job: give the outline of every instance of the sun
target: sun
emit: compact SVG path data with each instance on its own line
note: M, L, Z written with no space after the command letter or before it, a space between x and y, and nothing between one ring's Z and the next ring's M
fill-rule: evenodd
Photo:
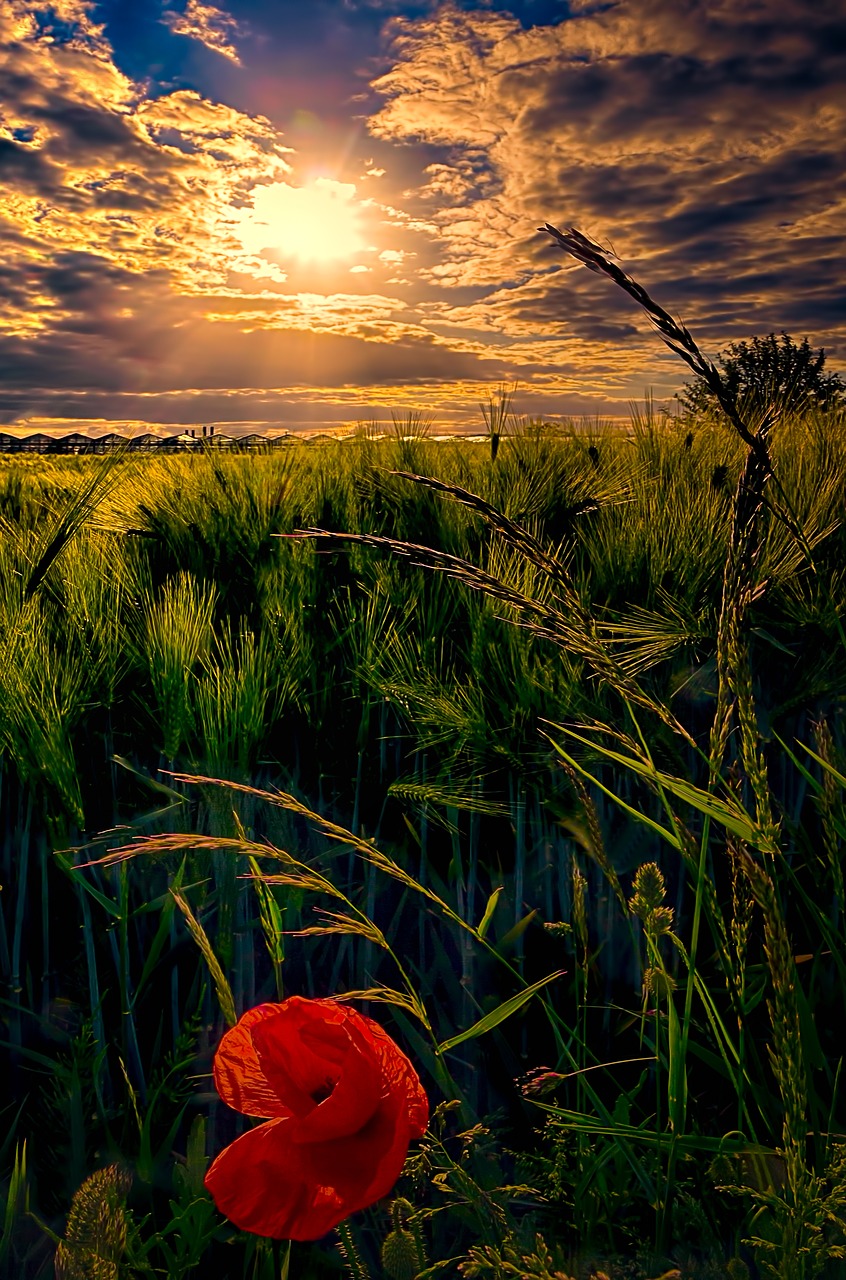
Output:
M314 263L330 263L352 257L367 246L359 225L359 211L354 201L356 186L320 176L308 185L296 187L282 181L255 187L250 194L251 208L240 211L238 234L245 248L253 253L271 249L283 257L292 257Z

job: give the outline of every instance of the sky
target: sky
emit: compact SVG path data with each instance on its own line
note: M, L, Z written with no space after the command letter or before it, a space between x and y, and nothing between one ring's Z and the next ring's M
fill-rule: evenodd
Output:
M481 404L512 388L515 413L549 419L623 417L651 391L657 404L671 404L689 372L661 343L632 299L561 252L538 226L575 227L605 247L714 357L730 343L783 331L828 351L827 372L846 372L846 300L843 265L846 224L846 0L320 0L57 0L49 7L23 0L0 0L0 427L6 431L154 429L213 423L218 431L317 430L424 415L436 430L483 431Z

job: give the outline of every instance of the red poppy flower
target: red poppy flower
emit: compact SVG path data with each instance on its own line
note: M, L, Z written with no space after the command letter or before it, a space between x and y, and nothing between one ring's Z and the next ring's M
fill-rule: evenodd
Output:
M204 1180L218 1208L239 1228L276 1239L315 1240L354 1212L371 1205L390 1192L402 1170L410 1140L424 1135L429 1113L427 1097L409 1060L377 1022L331 999L308 999L294 995L281 1003L267 1003L249 1010L222 1039L214 1060L214 1081L221 1098L234 1109L251 1116L269 1117L268 1122L247 1132L217 1155Z

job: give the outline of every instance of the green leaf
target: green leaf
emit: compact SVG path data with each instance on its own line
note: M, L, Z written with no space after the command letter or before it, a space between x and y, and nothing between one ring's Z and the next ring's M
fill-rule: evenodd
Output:
M841 773L829 762L810 748L805 743L799 743L803 750L807 752L811 757L819 763L821 767L843 787L846 787L846 777Z
M533 1105L560 1122L564 1127L581 1133L618 1138L624 1137L633 1143L659 1148L666 1148L668 1141L668 1133L642 1126L608 1123L587 1114L567 1109L538 1100L533 1100ZM759 1155L776 1155L775 1149L748 1140L739 1130L720 1136L713 1136L697 1133L684 1134L674 1139L676 1149L680 1154L708 1152L720 1152Z
M187 1140L186 1162L184 1168L178 1165L175 1171L183 1175L184 1184L190 1198L203 1196L204 1178L209 1162L206 1152L206 1137L205 1118L199 1114L193 1121Z
M796 768L818 796L823 790L822 784L802 763L773 729L772 734L773 738L778 742ZM803 744L798 744L804 747L805 750L810 750Z
M597 779L548 735L543 735L547 737L556 752L563 760L617 803L620 807L626 811L637 821L651 828L677 850L682 851L679 841L673 833L649 817L625 802L614 792Z
M115 919L119 919L121 915L120 906L91 884L76 866L72 863L70 854L58 850L54 855L58 864L68 877L92 898L110 915Z
M497 1007L469 1028L441 1043L435 1051L440 1055L468 1040L473 1039L495 1028L525 1005L530 999L549 983L562 976L567 971L559 970L526 988Z
M768 631L762 627L752 627L749 632L765 640L775 648L795 660L796 655L794 651L782 644Z
M248 859L252 873L252 881L259 904L259 914L267 951L274 966L280 966L285 960L284 925L283 914L271 888L265 881L261 866L254 856L250 855Z
M643 761L614 752L561 726L554 726L558 729L623 767L631 770L649 781L658 782L672 794L708 816L736 836L756 848L760 845L763 833L743 808L733 802L722 800L687 781L661 772ZM616 795L614 799L641 821L652 827L675 847L679 847L675 837L658 824L626 805ZM591 777L564 753L553 740L552 745L560 755L586 776ZM614 794L603 787L607 794Z
M684 1132L685 1127L688 1091L686 1056L682 1042L681 1029L677 1012L671 994L668 1000L668 1045L669 1061L667 1090L668 1094L668 1113L673 1132L678 1135Z
M175 906L174 900L169 893L161 899L161 908L157 931L147 949L144 966L134 994L131 1000L131 1009L134 1007L160 957L169 934ZM182 887L182 879L186 867L187 855L185 855L171 883L171 887L179 891Z
M493 891L489 897L483 915L476 932L480 939L484 939L486 934L504 886L498 885Z

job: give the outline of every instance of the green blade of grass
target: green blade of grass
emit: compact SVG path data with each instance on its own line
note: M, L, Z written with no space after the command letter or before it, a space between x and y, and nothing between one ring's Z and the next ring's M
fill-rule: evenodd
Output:
M543 736L547 736L556 753L569 765L608 796L640 823L651 828L676 850L681 852L681 846L676 836L669 830L640 811L629 805L581 765L547 734Z
M482 917L476 932L480 939L484 939L488 929L504 886L500 885L493 890L489 897Z
M660 783L668 791L718 823L735 836L756 848L760 848L764 834L742 807L719 799L683 779L666 774L637 759L615 752L562 726L553 726L621 766L652 782ZM627 810L654 829L676 848L680 847L677 840L659 824L614 797ZM550 738L556 752L586 776L591 776L575 762ZM614 794L603 787L610 796Z
M544 987L564 974L566 970L559 970L538 981L504 1002L470 1027L458 1034L440 1043L437 1048L437 1053L442 1054L462 1043L486 1033L499 1025L525 1005L528 1001Z

